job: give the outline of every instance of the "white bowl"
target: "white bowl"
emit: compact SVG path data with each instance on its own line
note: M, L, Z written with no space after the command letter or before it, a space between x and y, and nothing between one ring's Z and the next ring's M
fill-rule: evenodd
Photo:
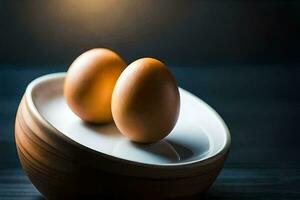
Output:
M222 167L229 149L231 139L228 129L222 119L213 109L200 99L185 90L180 88L181 107L178 121L172 132L162 141L152 144L139 144L128 141L118 130L114 124L100 125L93 125L82 122L68 107L63 96L63 85L65 73L56 73L43 76L31 82L26 91L24 99L20 105L16 122L16 138L20 160L29 177L41 192L48 198L64 196L69 197L75 195L108 195L109 191L117 190L120 194L130 196L177 197L191 195L202 192L208 188L216 177ZM50 183L52 174L64 177L65 184L72 183L77 190L61 186L57 188L46 187L42 179L37 181L37 176L45 176ZM109 176L116 178L121 183L107 184ZM149 185L150 183L162 188L161 192ZM84 180L84 187L81 181L82 175L86 176ZM34 148L35 144L41 147L45 144L45 148ZM86 170L93 172L92 177ZM41 154L49 158L41 158ZM136 188L132 191L129 186ZM136 186L141 183L145 186ZM64 169L69 167L69 171ZM102 185L106 185L105 190ZM39 163L43 163L40 167Z

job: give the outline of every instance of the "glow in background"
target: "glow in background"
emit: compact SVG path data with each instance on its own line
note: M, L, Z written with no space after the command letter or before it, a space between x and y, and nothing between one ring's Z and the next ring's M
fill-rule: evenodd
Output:
M161 59L168 63L182 66L204 64L225 64L248 63L252 64L297 63L300 59L298 55L300 22L299 1L256 1L182 0L166 0L162 1L152 0L53 0L44 1L34 0L10 1L6 0L0 3L0 22L1 26L0 39L0 63L17 64L62 64L69 63L82 52L88 49L96 47L108 47L120 53L128 61L144 56L153 56Z

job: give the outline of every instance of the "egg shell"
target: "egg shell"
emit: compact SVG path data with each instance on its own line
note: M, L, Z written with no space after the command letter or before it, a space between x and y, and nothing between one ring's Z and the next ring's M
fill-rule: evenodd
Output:
M144 143L150 143L158 141L167 136L171 131L175 125L178 118L180 103L179 93L175 78L163 63L153 58L142 58L130 64L121 74L115 86L112 99L112 111L114 120L121 133L127 137L132 141Z
M111 103L112 91L119 76L126 66L126 64L119 55L110 50L101 48L97 48L88 51L79 56L71 65L67 73L67 74L64 86L64 95L69 106L74 113L84 121L94 123L105 123L112 122Z

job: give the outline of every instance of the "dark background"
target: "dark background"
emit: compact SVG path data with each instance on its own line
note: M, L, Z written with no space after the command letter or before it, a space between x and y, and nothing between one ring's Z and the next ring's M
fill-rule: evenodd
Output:
M90 48L103 47L115 50L129 63L140 57L149 56L159 58L167 64L174 74L180 86L194 93L213 107L223 118L231 131L232 141L231 152L222 172L206 196L207 199L300 199L300 133L299 129L300 111L300 1L268 1L174 0L56 0L2 0L0 4L0 199L37 199L41 198L22 171L16 154L14 140L14 120L17 107L27 85L31 80L41 75L53 72L66 71L71 62L79 55Z
M296 1L283 1L217 0L166 0L162 1L146 0L38 0L7 1L0 2L1 31L0 36L1 40L0 59L1 63L29 65L68 64L76 57L84 51L94 47L108 47L118 52L129 62L137 58L145 56L155 56L170 64L183 66L205 64L286 64L299 63L300 3Z

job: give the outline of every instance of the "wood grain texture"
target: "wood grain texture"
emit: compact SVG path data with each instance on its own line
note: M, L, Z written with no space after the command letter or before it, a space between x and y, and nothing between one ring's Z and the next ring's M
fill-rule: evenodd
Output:
M174 198L186 197L205 192L213 182L219 173L227 156L228 150L209 161L190 164L186 166L170 167L156 167L149 165L141 165L133 162L123 161L91 150L72 141L59 132L55 132L48 127L34 115L27 103L24 97L20 104L17 114L15 128L15 135L16 145L21 165L31 181L42 194L49 199L65 199L83 197L100 197L104 196L115 197L124 197L149 199ZM186 171L190 171L188 177Z
M300 169L296 168L284 169L273 166L246 166L238 164L228 165L222 171L215 182L205 195L197 198L197 195L194 199L203 199L208 200L212 199L221 200L236 200L240 199L253 200L261 200L270 199L274 200L291 199L295 200L299 199L300 193L299 189L300 185ZM21 169L16 164L14 168L10 166L6 163L1 163L2 170L0 170L0 199L9 200L40 200L44 199L41 195L35 188ZM14 143L9 143L7 147L14 148ZM2 146L6 144L1 143Z
M287 67L279 65L246 65L212 66L202 65L198 67L171 67L180 86L187 89L206 101L216 109L225 120L230 128L233 141L229 157L225 164L224 168L214 183L202 199L233 200L283 200L300 200L300 160L298 156L300 149L299 141L300 95L298 88L300 87L300 66ZM0 73L0 173L0 200L39 200L43 199L40 193L32 184L22 170L17 156L15 143L12 141L16 109L26 86L32 79L44 74L66 70L68 66L48 66L43 69L30 67L23 69L12 66L2 66Z

